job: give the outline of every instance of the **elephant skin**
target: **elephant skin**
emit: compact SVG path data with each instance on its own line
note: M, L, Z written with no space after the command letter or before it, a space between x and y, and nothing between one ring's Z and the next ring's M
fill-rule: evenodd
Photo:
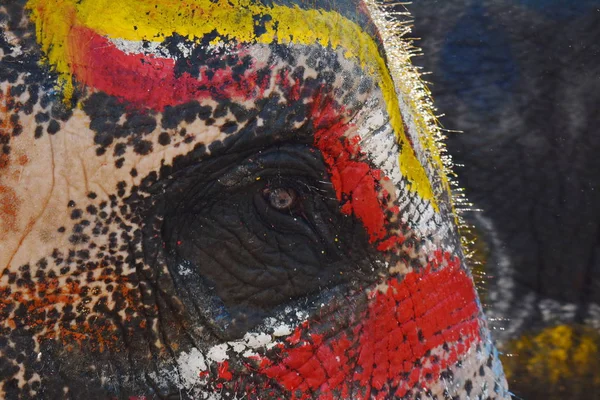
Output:
M5 399L159 399L332 399L509 398L506 382L463 254L437 130L424 87L409 62L410 46L392 32L403 28L374 1L347 1L335 6L328 1L170 0L34 0L9 2L0 7L2 31L0 76L3 150L0 179L0 246L0 391Z

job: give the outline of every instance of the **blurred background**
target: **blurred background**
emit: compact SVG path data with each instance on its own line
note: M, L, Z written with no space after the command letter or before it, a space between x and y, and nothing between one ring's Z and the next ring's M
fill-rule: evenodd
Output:
M476 279L496 339L502 352L511 390L517 398L528 400L547 399L600 399L600 0L414 0L407 7L414 16L413 35L425 54L412 60L430 74L426 75L444 128L464 132L448 134L448 149L455 162L460 184L479 211L466 215L478 240Z

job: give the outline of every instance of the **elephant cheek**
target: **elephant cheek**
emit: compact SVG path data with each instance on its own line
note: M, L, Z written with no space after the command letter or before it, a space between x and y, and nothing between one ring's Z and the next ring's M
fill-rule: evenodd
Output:
M468 358L481 344L484 328L479 321L480 311L471 279L461 267L459 259L439 251L424 271L407 274L402 280L392 276L386 282L349 298L322 306L320 315L302 324L264 355L251 357L261 375L267 378L262 388L249 387L231 373L227 362L219 364L217 379L226 384L246 388L247 392L261 391L270 386L284 389L292 399L327 398L381 399L405 397L414 388L437 391L436 387L445 385L441 378L453 375L452 367Z

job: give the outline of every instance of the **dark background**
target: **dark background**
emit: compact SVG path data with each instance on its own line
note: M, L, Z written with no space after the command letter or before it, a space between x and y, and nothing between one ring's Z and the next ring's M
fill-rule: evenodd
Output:
M425 55L412 60L431 75L426 75L444 128L463 131L449 134L448 149L455 161L460 183L475 206L484 210L466 215L482 242L487 279L478 279L495 337L507 354L505 363L513 391L524 399L600 399L600 246L600 0L414 0L408 7L414 18L413 34ZM588 361L595 364L582 368ZM590 357L579 357L583 351Z

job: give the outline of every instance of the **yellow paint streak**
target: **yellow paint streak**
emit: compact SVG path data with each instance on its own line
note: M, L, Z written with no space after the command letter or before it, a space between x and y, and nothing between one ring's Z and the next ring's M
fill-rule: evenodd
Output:
M69 33L70 28L75 22L75 12L74 8L62 1L58 1L56 5L51 2L35 1L27 3L31 11L31 18L36 25L36 38L42 49L46 54L47 61L60 75L60 83L65 99L71 99L73 92L73 87L71 78L70 67L68 63L69 58L69 51L66 39Z
M346 58L357 60L363 68L379 82L390 118L390 122L402 147L399 157L401 171L410 183L410 190L429 202L438 210L430 180L405 135L394 84L387 66L375 41L356 24L333 11L311 10L280 6L267 7L249 0L220 0L214 3L209 0L190 0L186 1L164 0L30 0L28 4L32 19L36 23L37 37L50 65L59 73L65 97L69 100L73 91L71 70L68 61L72 50L67 47L70 26L77 24L88 27L105 36L133 41L161 41L175 32L191 39L200 38L214 31L218 32L220 39L232 39L240 43L291 43L305 45L318 44L335 49L343 49ZM255 17L268 16L272 17L264 26L266 33L255 35Z
M503 356L503 365L512 390L525 398L532 394L551 400L555 399L576 398L588 398L587 394L600 391L600 334L592 328L580 326L559 325L544 329L536 334L523 336L512 341L505 347L504 352L513 356Z

